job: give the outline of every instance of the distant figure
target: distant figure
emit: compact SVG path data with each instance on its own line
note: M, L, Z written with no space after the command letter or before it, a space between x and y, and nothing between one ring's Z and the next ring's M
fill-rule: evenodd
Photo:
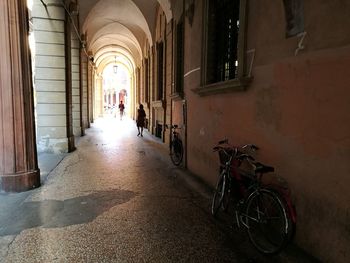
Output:
M144 127L146 114L143 108L143 106L144 105L140 104L138 111L136 123L137 124L138 132L137 136L139 136L143 137L143 129Z
M120 115L120 120L122 120L122 115L123 117L125 107L122 101L121 100L119 105Z

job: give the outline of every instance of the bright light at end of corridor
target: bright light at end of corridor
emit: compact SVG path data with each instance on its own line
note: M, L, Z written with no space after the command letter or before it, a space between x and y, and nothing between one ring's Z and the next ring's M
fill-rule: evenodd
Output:
M32 10L33 4L33 0L27 0L27 5L28 9Z
M35 42L34 33L32 32L30 33L28 39L29 37L29 46L33 57L34 55L35 57L35 50L36 52L35 46Z

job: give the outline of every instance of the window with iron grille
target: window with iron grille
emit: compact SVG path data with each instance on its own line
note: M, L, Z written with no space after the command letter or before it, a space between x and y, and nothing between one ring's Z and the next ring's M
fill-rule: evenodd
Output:
M176 93L181 94L183 93L183 88L184 68L184 58L183 60L184 52L184 35L183 37L184 32L183 30L184 26L183 21L183 17L182 17L176 26L176 56L175 61L176 65L176 69L175 76L176 74L175 91Z
M209 4L208 29L208 36L207 79L208 84L217 82L230 80L235 78L237 74L236 68L238 64L237 50L238 44L239 20L239 10L240 0L210 0Z
M245 76L245 40L246 15L247 7L247 0L204 0L203 33L202 86L191 90L202 96L230 91L243 90L247 87L251 79L251 75Z

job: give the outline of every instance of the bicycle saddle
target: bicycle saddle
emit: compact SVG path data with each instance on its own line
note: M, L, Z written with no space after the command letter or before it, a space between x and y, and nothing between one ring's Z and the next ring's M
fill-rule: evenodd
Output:
M254 164L256 165L256 167L255 172L258 173L263 173L274 172L274 167L268 166L258 162Z

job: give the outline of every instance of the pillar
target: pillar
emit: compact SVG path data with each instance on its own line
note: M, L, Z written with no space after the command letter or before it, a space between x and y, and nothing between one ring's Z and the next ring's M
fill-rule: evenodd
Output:
M85 129L89 127L88 122L89 124L88 117L88 73L87 69L88 59L83 49L81 47L80 58L80 113L81 125L82 129L81 132L82 136L85 135ZM85 40L85 35L84 38Z
M30 59L28 37L28 13L26 0L2 0L0 3L0 48L2 52L2 56L0 62L0 164L0 190L8 192L18 192L25 191L40 186L40 172L38 167L36 147L33 94L31 62Z
M61 0L53 0L45 6L38 0L33 0L32 19L36 44L35 65L35 93L36 97L37 139L38 152L61 153L72 151L74 143L71 131L71 127L72 123L71 118L72 113L71 104L71 86L72 78L70 74L71 70L70 57L70 31L67 33L67 19L65 10Z
M104 103L103 86L103 79L101 75L98 75L96 78L96 82L95 89L96 87L95 93L96 97L95 98L96 102L95 107L95 116L98 117L103 117L103 107Z
M91 66L89 60L86 65L87 69L86 68L87 80L87 102L86 100L87 108L87 127L90 128L91 122L91 108L90 104L91 100ZM88 56L92 56L91 54Z
M78 137L81 136L82 132L81 107L81 103L80 98L81 97L80 88L80 41L78 36L75 30L73 25L71 25L71 57L72 79L72 104L73 132L74 136ZM70 13L77 13L76 8L77 10L77 5L70 5ZM78 25L78 15L74 15L72 18L75 24Z
M72 27L71 21L69 15L65 12L65 21L64 25L65 37L64 42L65 40L65 84L66 102L65 100L66 106L66 129L68 144L68 152L71 152L75 150L75 144L73 126L73 94L72 87L73 83L72 82L73 78L72 69Z

